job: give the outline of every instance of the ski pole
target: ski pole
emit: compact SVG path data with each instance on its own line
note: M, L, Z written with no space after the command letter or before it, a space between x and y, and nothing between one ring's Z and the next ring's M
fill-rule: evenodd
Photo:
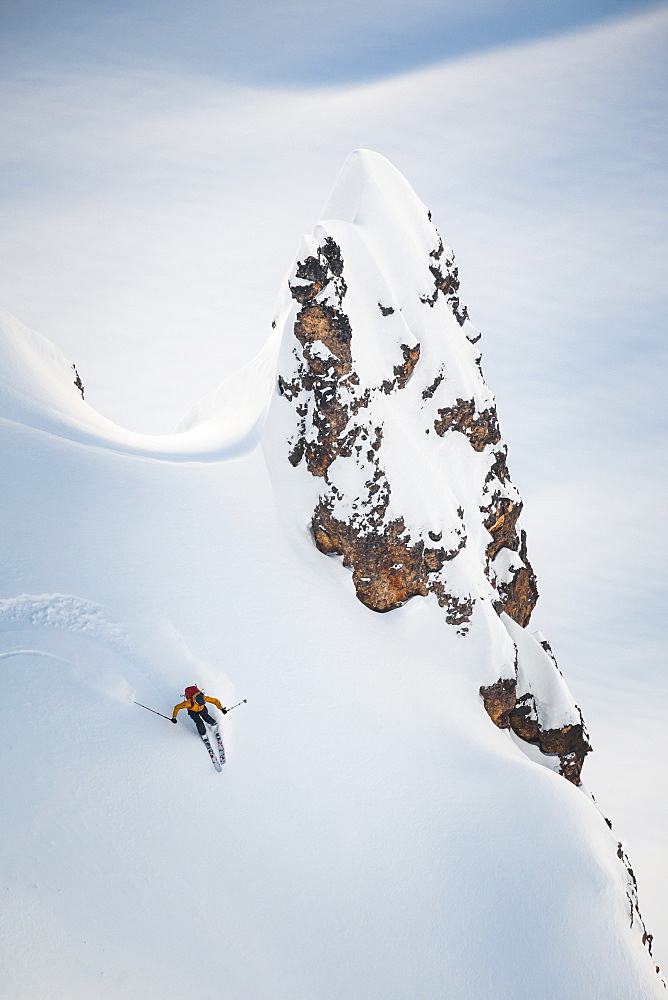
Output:
M133 703L164 718L171 722L171 718L166 716L165 715L142 704L135 701Z
M238 707L243 704L247 703L247 699L244 699L238 703L230 708L226 709L226 710L225 714L229 713L232 710L237 707Z

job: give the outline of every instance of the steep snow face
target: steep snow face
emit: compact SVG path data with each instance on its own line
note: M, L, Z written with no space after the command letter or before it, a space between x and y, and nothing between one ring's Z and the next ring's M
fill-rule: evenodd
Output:
M501 446L488 413L494 404L477 371L475 335L456 299L455 273L408 185L381 159L360 153L345 167L339 212L367 221L325 221L291 279L281 293L278 328L260 359L187 413L179 433L159 440L129 435L85 407L69 366L48 343L8 321L4 328L6 356L0 415L2 560L0 564L0 667L4 677L0 881L1 991L17 999L188 1000L197 992L233 1000L348 1000L352 997L484 1000L644 1000L665 995L648 955L625 854L587 794L558 774L562 754L539 739L577 725L579 715L542 639L504 613L516 574L501 575L498 561L519 555L481 512L498 492L513 527L519 497L499 473ZM215 774L189 719L175 726L131 703L135 700L167 715L191 682L229 705L246 697L248 703L221 721L229 758L223 774ZM338 529L355 570L365 536L396 543L395 563L369 546L368 568L390 580L384 593L350 577L319 534ZM400 209L407 258L384 231L388 193ZM478 689L493 712L498 677L499 726L491 724ZM263 449L254 445L272 391ZM434 256L416 267L412 239ZM516 729L539 731L535 743L516 737ZM281 338L280 395L274 359ZM409 599L417 579L427 592ZM467 622L457 608L471 598ZM450 379L451 395L435 394ZM351 431L350 454L340 441Z
M436 599L444 621L466 637L476 613L492 634L501 634L513 651L499 664L493 685L480 678L485 707L495 723L557 758L561 772L577 784L589 745L581 715L551 658L524 630L537 598L536 581L526 554L525 534L516 527L523 503L509 476L493 395L483 379L479 337L458 297L458 275L453 253L444 245L424 207L401 174L381 155L358 150L347 161L312 238L304 238L279 314L282 337L277 396L264 439L274 478L284 489L281 505L296 515L322 553L342 556L360 601L375 612L391 612L413 597ZM548 687L555 698L537 701L533 691Z
M500 435L493 396L483 379L477 343L480 337L459 301L457 270L452 252L443 244L426 210L402 176L382 156L359 150L348 159L313 237L304 239L289 285L291 298L279 320L284 335L279 367L280 398L273 407L268 433L277 432L275 474L287 481L284 440L289 441L287 456L302 484L301 517L308 515L317 546L324 552L340 554L351 568L357 597L374 611L392 611L412 596L434 594L447 621L466 633L476 602L486 602L526 625L538 594L523 540L515 528L522 502L507 473L505 446Z

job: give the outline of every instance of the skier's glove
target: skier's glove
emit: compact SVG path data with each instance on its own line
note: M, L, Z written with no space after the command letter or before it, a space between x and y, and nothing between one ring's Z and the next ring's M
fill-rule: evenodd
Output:
M178 720L176 718L172 718L171 721L174 724L176 724Z
M224 706L221 710L223 715L227 714L227 710Z

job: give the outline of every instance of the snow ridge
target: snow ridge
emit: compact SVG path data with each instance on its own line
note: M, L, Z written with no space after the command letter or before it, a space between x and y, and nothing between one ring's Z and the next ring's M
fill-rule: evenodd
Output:
M4 310L0 309L0 423L18 424L79 443L120 453L173 462L197 461L212 462L238 457L257 446L274 381L276 341L270 338L260 353L242 369L225 379L215 391L203 399L186 414L173 434L145 435L121 428L100 414L84 400L80 378L74 366L44 337L26 327Z
M350 570L357 599L374 612L395 612L415 596L435 600L445 621L462 637L502 649L510 641L514 661L503 655L497 681L478 690L487 713L498 728L509 730L522 752L580 786L582 766L591 747L580 709L574 702L547 643L526 630L539 593L528 558L525 533L518 526L523 501L510 479L493 396L483 378L477 332L459 298L459 278L453 255L432 224L430 214L395 168L380 155L359 149L348 158L312 236L304 236L277 313L282 338L277 389L264 438L264 449L282 505L294 510L301 533L308 532L322 554L341 557ZM632 893L627 890L632 920L637 911ZM652 945L639 916L643 945Z
M476 601L486 601L526 625L537 595L523 536L515 530L522 502L507 472L505 447L499 432L493 395L484 381L476 342L481 338L458 299L459 280L452 252L444 245L427 212L398 171L381 156L359 149L348 159L312 238L304 238L289 284L292 301L285 301L280 321L283 341L279 361L278 391L265 436L273 475L309 519L317 547L326 554L339 554L351 569L357 598L373 610L386 613L415 596L434 595L449 622L466 634Z

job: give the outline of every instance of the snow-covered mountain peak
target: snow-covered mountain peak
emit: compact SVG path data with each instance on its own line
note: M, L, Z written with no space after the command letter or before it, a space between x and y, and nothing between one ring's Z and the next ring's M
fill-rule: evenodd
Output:
M476 332L459 300L457 270L425 208L396 169L379 155L359 150L348 158L313 236L304 238L289 284L291 298L281 316L283 343L279 367L280 400L273 408L269 433L279 427L275 449L288 452L275 458L279 477L285 480L284 459L297 470L317 546L324 552L341 554L351 568L358 598L375 611L389 611L414 596L435 596L448 622L466 631L477 600L487 601L525 625L537 597L522 538L515 527L522 503L509 478L492 394L483 379Z
M425 208L396 169L377 154L357 150L346 162L313 237L304 237L289 283L281 318L278 387L265 434L265 448L282 507L293 511L300 533L308 532L321 553L342 558L358 599L373 612L390 613L414 598L427 599L444 626L499 647L499 661L482 669L478 680L486 710L495 724L539 745L558 759L560 772L578 784L588 743L582 717L552 661L538 642L524 633L538 595L534 575L527 558L525 534L517 526L523 503L509 476L493 395L484 381L475 331L458 299L458 272Z
M427 210L398 171L381 156L359 149L348 158L313 234L304 238L280 301L276 323L281 340L276 391L262 442L281 510L287 511L300 539L344 565L337 568L340 583L351 570L351 593L370 611L421 620L441 634L442 649L451 651L445 670L455 674L459 662L471 656L467 682L474 701L532 762L545 765L579 787L584 759L591 748L584 722L544 636L527 630L538 592L519 521L523 502L509 474L494 398L483 377L478 334L459 298L458 274L452 251L443 244ZM648 940L638 913L634 885L626 881L631 924Z
M347 222L361 226L369 239L375 240L391 232L395 238L403 234L413 243L429 244L433 239L433 228L429 224L428 211L405 178L383 155L364 149L357 149L350 154L344 163L331 193L321 213L320 222L324 224L333 221Z
M441 292L447 299L462 324L467 314L465 309L460 309L457 296L458 284L453 252L441 241L427 208L401 173L382 155L366 150L355 150L346 160L314 231L314 239L319 242L329 234L334 238L345 231L340 224L347 223L356 227L361 241L373 257L389 288L401 302L402 311L409 310L404 319L410 323L419 323L419 312L411 308L415 301L427 300L434 301ZM479 337L479 333L467 325L466 332L473 342ZM388 308L394 303L383 303Z

